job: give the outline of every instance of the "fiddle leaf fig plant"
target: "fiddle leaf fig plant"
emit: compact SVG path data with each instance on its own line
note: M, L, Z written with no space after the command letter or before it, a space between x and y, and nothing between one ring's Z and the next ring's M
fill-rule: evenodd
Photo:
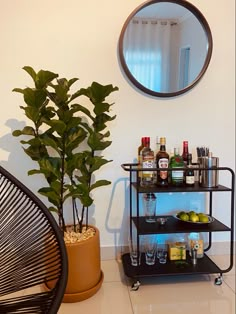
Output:
M20 106L30 123L21 130L12 131L13 136L24 136L25 140L21 140L25 153L38 164L38 168L27 171L28 175L41 174L46 178L47 186L40 188L38 192L47 198L51 205L48 209L58 214L59 224L63 231L66 231L65 211L68 207L72 209L74 231L82 232L83 225L88 225L88 208L93 204L92 191L97 188L112 183L106 179L96 180L94 173L113 160L107 160L100 154L113 143L109 139L110 133L107 128L107 123L115 119L116 115L110 116L112 103L107 103L106 98L119 88L112 85L104 85L94 82L88 88L81 88L74 92L71 91L73 84L79 79L75 78L70 79L60 78L58 74L41 69L37 74L32 67L26 65L23 69L30 75L34 83L33 87L17 88L12 90L23 95L25 106ZM86 104L81 104L80 100L84 100ZM72 201L69 207L67 202Z

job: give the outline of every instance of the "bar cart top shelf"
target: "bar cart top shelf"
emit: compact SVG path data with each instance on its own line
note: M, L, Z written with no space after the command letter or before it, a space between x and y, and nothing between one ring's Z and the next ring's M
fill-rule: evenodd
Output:
M138 175L136 174L140 171L150 171L150 168L140 168L137 163L125 163L120 166L124 169L124 170L129 172L130 174L130 181L132 186L140 193L155 193L159 192L163 193L174 192L215 192L213 191L219 192L217 191L227 192L232 191L234 187L234 183L232 181L231 187L227 187L222 185L219 185L215 187L206 187L202 186L197 182L195 182L194 186L187 186L185 185L181 186L177 186L169 185L166 187L159 187L156 185L145 187L140 186L140 184L136 182L137 180L133 180L132 178L132 174ZM204 168L200 167L196 170L214 170L227 171L231 173L232 177L233 180L234 178L234 172L231 168L227 167L208 168ZM160 168L152 168L152 171L156 171L161 170ZM166 168L167 171L172 171L176 168ZM178 168L178 170L185 170L185 168Z

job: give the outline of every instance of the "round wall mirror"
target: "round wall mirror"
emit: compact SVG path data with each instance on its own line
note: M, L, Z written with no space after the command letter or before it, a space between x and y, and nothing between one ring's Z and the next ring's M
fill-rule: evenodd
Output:
M149 95L161 97L170 97L182 94L189 90L199 82L208 67L211 58L213 42L210 28L205 18L197 8L185 0L156 0L152 1L148 1L141 5L132 12L125 22L120 35L119 42L119 56L121 65L128 79L138 88Z

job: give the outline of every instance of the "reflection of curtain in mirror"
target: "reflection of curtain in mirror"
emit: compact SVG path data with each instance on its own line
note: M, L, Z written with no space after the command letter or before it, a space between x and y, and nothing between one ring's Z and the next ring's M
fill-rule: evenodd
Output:
M146 19L134 18L129 24L125 33L124 40L124 56L128 67L133 76L144 86L151 90L159 92L165 92L169 90L169 71L170 39L170 23L168 22Z

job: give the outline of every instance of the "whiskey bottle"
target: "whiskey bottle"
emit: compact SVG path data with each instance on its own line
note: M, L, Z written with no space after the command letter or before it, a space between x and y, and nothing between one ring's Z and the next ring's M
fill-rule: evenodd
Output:
M165 137L161 137L160 140L160 150L156 155L156 167L164 170L157 170L157 185L162 186L167 186L168 184L168 171L163 169L168 168L169 164L169 155L166 151L166 141Z
M151 171L145 170L143 171L142 169L141 179L141 183L140 181L141 186L148 186L153 185L153 178L154 178L153 174L153 170L152 170L155 166L154 161L154 153L152 149L151 151L150 144L150 137L146 137L145 141L145 145L143 149L141 150L142 168L150 168L151 170Z
M158 136L156 136L156 143L155 143L156 145L154 153L155 155L156 157L156 155L160 150L160 137ZM153 181L154 179L154 184L158 183L157 182L157 173L155 170L153 174L154 176ZM154 160L154 167L156 167L156 160Z
M194 170L192 166L192 154L188 154L187 159L187 168L185 172L185 184L188 186L193 186L195 182L194 174Z
M183 141L183 148L182 157L185 165L187 165L187 157L189 152L188 147L188 141Z
M171 171L171 184L178 186L183 185L184 181L184 169L178 170L174 169L176 170ZM171 159L170 164L170 168L184 168L184 164L182 156L179 155L179 150L178 148L174 148L174 155Z
M142 166L142 159L141 152L144 147L145 147L146 139L148 137L142 137L141 140L141 144L138 148L138 168L141 168ZM139 171L138 170L137 177L138 182L140 182L142 174L142 173L143 172Z

